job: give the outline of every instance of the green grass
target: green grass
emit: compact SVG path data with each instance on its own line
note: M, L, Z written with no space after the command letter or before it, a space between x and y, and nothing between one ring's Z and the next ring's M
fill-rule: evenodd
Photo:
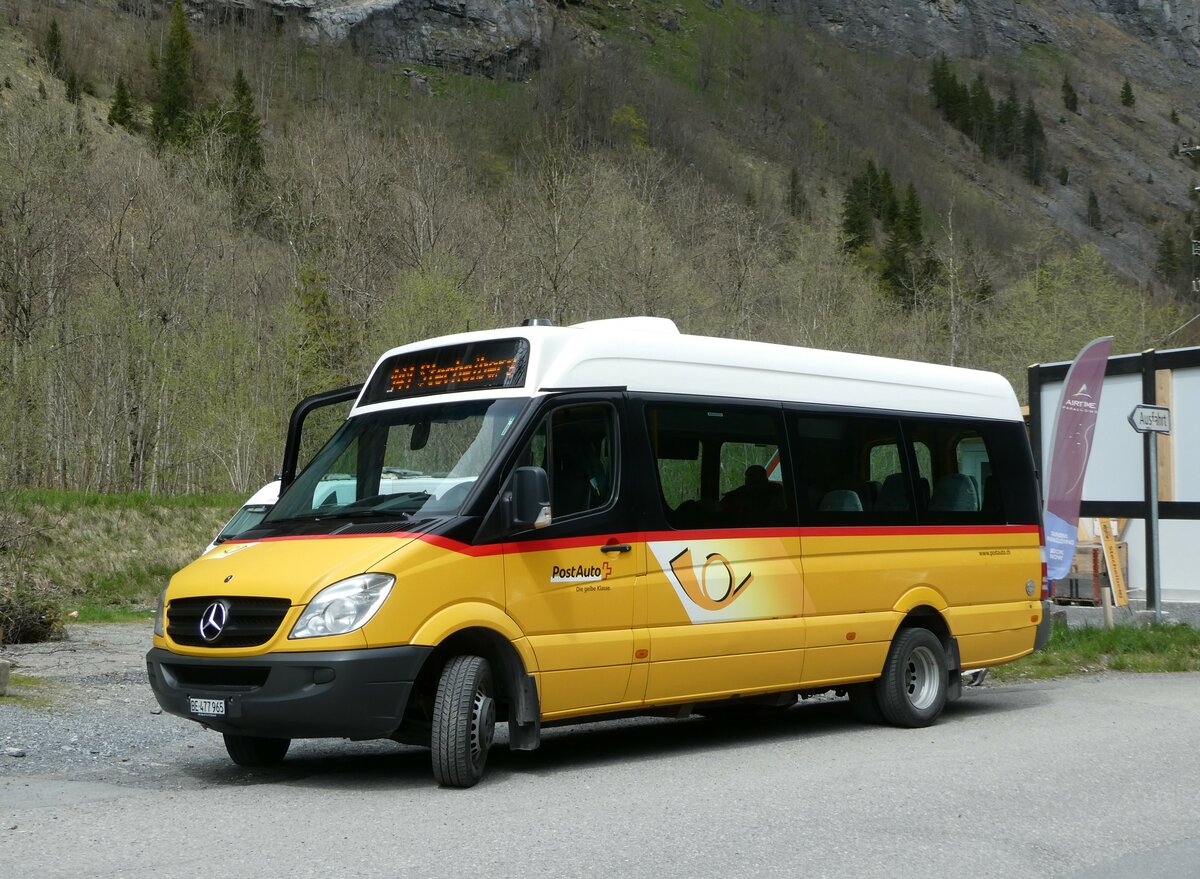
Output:
M655 69L694 89L698 89L698 61L703 40L714 39L719 57L717 68L727 64L733 41L753 32L756 26L771 20L763 14L736 4L725 4L715 10L700 0L649 0L636 8L617 8L606 4L581 6L576 14L584 23L600 32L604 39L631 47ZM662 24L673 19L678 28L672 31ZM677 7L683 10L683 15L675 11Z
M1025 46L1017 56L1013 65L1017 69L1035 77L1045 86L1055 86L1061 83L1063 71L1067 66L1069 59L1068 53L1060 47L1047 44Z
M35 489L26 489L14 492L12 502L16 511L38 507L54 512L64 513L98 509L109 510L138 510L147 511L160 508L175 510L207 509L216 507L227 508L232 512L245 502L247 496L233 493L215 494L200 494L173 496L159 496L142 493L108 494L93 492Z
M1018 661L992 670L998 680L1042 679L1074 674L1104 671L1159 672L1200 671L1200 630L1184 625L1155 626L1119 626L1113 629L1083 628L1072 629L1059 622L1053 628L1049 644L1042 650Z
M20 675L12 674L9 680L7 695L0 698L0 704L12 704L27 708L45 709L53 706L55 693L60 685L42 679L26 675Z
M55 597L64 615L76 610L83 621L102 621L108 612L142 612L153 607L155 598L173 573L197 557L219 528L246 499L241 495L202 495L171 497L140 495L115 495L60 491L20 491L6 498L7 512L16 519L24 536L8 559L1 559L13 580L32 584Z

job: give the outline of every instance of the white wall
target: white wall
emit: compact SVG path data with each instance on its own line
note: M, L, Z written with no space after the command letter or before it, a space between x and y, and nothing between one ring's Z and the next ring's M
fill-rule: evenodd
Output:
M1144 499L1142 452L1142 437L1128 424L1127 417L1133 408L1141 403L1141 376L1108 376L1103 385L1094 444L1084 483L1084 500L1099 500L1140 501ZM1046 468L1051 460L1052 433L1061 401L1062 381L1042 385L1042 413L1041 460ZM1047 485L1046 474L1042 473L1042 484Z
M1128 415L1141 401L1141 375L1106 377L1102 393L1095 440L1084 483L1084 500L1143 501L1144 494L1142 437L1128 424ZM1172 428L1175 460L1174 500L1200 502L1200 368L1173 372ZM1166 601L1200 601L1200 521L1160 520L1159 550L1161 598ZM1125 537L1129 547L1129 587L1134 596L1143 597L1146 585L1145 566L1145 523L1137 520L1130 522ZM1050 442L1063 387L1062 381L1042 384L1041 459L1045 467L1051 459ZM1048 483L1043 472L1042 484Z

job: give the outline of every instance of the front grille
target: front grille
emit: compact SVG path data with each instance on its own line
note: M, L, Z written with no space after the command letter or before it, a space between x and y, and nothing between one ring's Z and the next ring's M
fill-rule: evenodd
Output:
M174 600L167 609L167 632L172 641L181 645L195 647L228 648L258 646L269 641L278 629L290 607L289 599L233 597L205 597ZM228 608L227 621L219 636L212 640L207 640L200 634L200 624L206 610L216 602L223 602Z

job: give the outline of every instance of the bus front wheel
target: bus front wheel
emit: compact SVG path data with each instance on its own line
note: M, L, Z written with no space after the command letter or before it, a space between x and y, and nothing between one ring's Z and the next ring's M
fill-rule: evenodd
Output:
M948 687L948 675L946 654L939 639L929 630L921 628L906 628L898 632L891 646L881 678L876 682L876 692L880 710L886 720L893 725L912 728L924 727L933 723L941 713L946 703Z
M482 777L488 753L494 737L496 714L492 674L487 660L479 656L464 655L452 658L442 670L434 703L431 742L433 772L439 784L446 787L467 788L477 783Z

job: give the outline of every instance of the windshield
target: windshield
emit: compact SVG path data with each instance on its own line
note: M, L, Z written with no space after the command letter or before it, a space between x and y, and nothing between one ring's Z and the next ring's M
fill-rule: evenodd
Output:
M457 513L474 483L508 433L525 403L521 398L445 403L376 412L349 418L286 492L263 524L292 519L367 517L380 516L404 519L419 515L447 515Z

